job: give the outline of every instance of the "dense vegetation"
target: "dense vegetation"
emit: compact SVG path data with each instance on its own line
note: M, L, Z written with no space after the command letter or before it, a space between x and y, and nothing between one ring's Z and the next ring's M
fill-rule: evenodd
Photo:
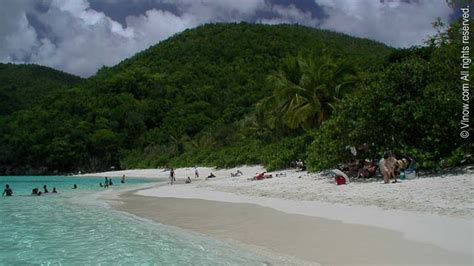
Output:
M0 63L0 116L8 115L16 111L27 108L40 102L42 98L52 92L61 90L67 87L78 84L82 79L78 77L59 71L46 67L35 65L26 65L4 64Z
M425 167L437 167L441 159L452 158L444 162L453 164L460 160L451 159L473 148L457 136L458 119L452 119L461 112L459 94L454 88L459 85L456 72L459 68L455 52L459 45L448 35L426 47L396 50L376 42L331 32L290 25L256 25L242 23L238 24L213 24L186 31L156 45L113 67L100 69L96 75L81 83L66 88L59 84L54 89L42 92L39 100L20 105L0 115L0 174L40 173L105 170L113 166L117 168L199 165L225 166L262 163L272 169L285 167L298 158L306 159L314 170L330 167L349 158L346 146L370 143L365 156L376 157L387 148L409 155L423 162ZM63 79L63 84L71 84L72 79ZM0 88L7 82L0 78ZM34 79L30 84L40 86Z

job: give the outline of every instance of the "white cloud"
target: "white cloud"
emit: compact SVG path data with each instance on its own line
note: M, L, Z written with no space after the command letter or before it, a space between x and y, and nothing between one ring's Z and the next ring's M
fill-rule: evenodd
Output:
M295 5L282 6L280 5L274 5L271 9L273 13L277 15L276 17L264 19L260 19L259 22L265 24L281 24L283 23L294 24L294 23L311 27L317 27L319 23L319 19L313 17L311 12L298 9Z
M133 4L150 6L154 3L172 5L174 13L156 8L145 11L141 14L127 16L122 25L102 12L92 9L88 0L5 0L0 11L0 62L33 63L41 64L86 77L95 73L102 65L111 66L156 43L186 29L210 22L233 21L255 21L268 24L295 23L312 27L319 27L347 33L351 35L370 38L396 46L408 46L422 43L423 38L434 32L430 23L438 16L446 21L451 12L444 0L420 0L411 4L394 0L382 2L375 0L315 0L324 10L328 17L321 20L313 16L311 10L305 10L295 4L283 5L276 5L266 0L137 0L126 2L119 0L106 0L112 4L117 3L126 7ZM267 14L265 18L257 18L258 12Z
M374 39L397 47L408 47L414 45L421 45L428 35L433 34L434 30L431 23L438 17L447 22L452 11L444 0L424 0L408 3L400 1L387 1L383 2L372 0L359 0L355 1L337 0L315 0L317 4L323 7L328 16L322 23L320 27L346 33L352 35Z
M95 73L102 65L111 66L132 55L174 34L189 28L195 27L203 23L214 21L226 21L233 18L237 20L253 15L257 9L265 5L264 0L248 0L236 1L230 0L216 1L204 0L200 1L180 0L175 2L180 12L179 16L167 11L152 9L139 16L128 16L123 26L101 12L91 9L88 0L65 1L61 0L45 0L44 4L48 7L46 11L39 12L35 10L32 1L21 0L8 6L9 10L4 9L1 15L5 15L0 22L4 22L0 27L0 62L34 63L41 64L86 77ZM40 37L27 19L27 14L33 14L48 32L47 36Z
M4 8L0 8L0 60L5 61L20 61L28 58L30 51L37 43L37 34L34 28L30 26L25 14L23 10L28 9L31 5L25 1L16 1L10 3L11 5L8 9Z

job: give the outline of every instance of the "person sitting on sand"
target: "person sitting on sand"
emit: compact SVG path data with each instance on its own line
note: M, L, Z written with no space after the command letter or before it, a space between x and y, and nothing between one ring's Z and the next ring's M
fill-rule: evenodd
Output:
M306 166L304 164L303 160L299 159L296 163L296 165L298 169L298 171L304 171L306 170Z
M77 189L78 188L77 184L74 184L73 187L73 189Z
M43 186L44 192L45 193L49 193L48 188L47 190L47 185L45 185Z
M216 176L211 172L209 176L206 178L215 178Z
M2 196L13 196L13 191L10 187L9 184L6 184Z
M243 173L239 170L237 170L236 173L231 173L231 177L235 177L243 175Z
M396 160L395 167L395 174L397 177L400 173L401 172L407 169L409 165L408 160L405 158L400 159L402 160Z
M55 187L53 187L53 189L52 193L58 193Z
M360 178L369 178L376 174L376 167L374 163L368 159L367 159L363 161L363 166L358 170L357 177Z
M186 181L184 182L187 184L191 183L191 178L188 176Z

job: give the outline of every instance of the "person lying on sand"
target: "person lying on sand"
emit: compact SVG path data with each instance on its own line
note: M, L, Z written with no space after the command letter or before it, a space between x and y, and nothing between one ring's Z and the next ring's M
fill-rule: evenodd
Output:
M266 172L261 172L263 173L258 174L253 178L250 180L261 180L269 178L270 178L274 177L270 174L271 175L266 175Z

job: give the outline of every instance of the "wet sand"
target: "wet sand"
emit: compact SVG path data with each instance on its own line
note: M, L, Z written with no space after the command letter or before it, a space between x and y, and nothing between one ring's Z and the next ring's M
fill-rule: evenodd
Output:
M160 198L135 195L131 192L126 192L111 202L114 208L162 223L201 233L216 238L246 245L263 247L272 252L296 257L306 261L316 262L325 265L365 265L369 264L386 265L394 264L402 265L473 265L472 258L464 254L451 252L430 244L411 241L404 238L401 233L369 226L348 224L333 220L287 213L256 205L243 203L228 203L215 201L192 199Z

